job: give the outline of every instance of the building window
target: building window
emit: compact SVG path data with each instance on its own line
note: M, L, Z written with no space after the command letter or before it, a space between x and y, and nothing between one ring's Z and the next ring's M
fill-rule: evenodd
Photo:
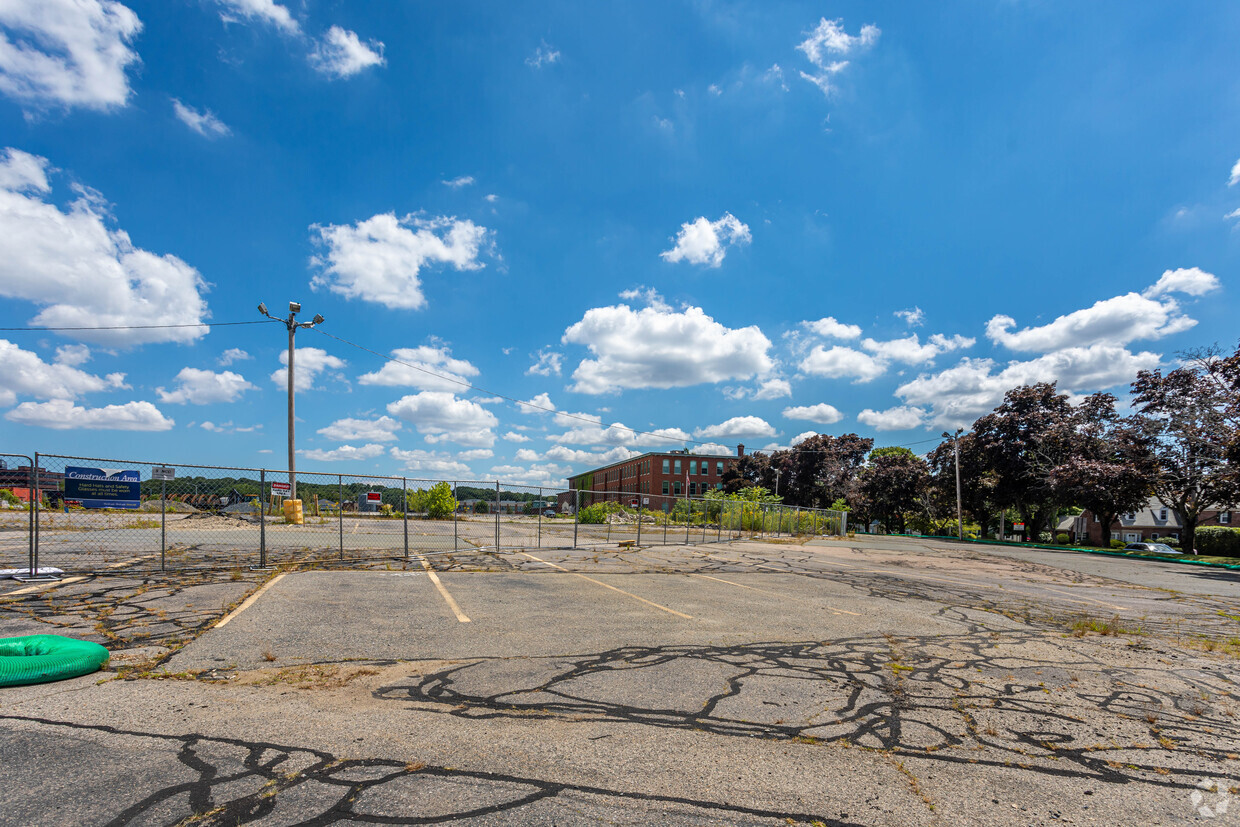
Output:
M678 475L681 473L681 460L678 459L674 461L674 473Z
M689 492L690 496L696 496L697 492L697 482L689 482Z
M690 461L689 466L689 475L697 475L697 460L693 461Z
M724 472L724 462L720 461L716 463L716 471L717 475L722 476Z
M670 473L669 467L670 465L670 460L666 458L662 460L662 473L666 474Z
M674 496L681 496L682 492L682 483L677 480L674 484Z
M1220 524L1230 524L1231 520L1230 519L1231 515L1231 511L1224 511L1219 513L1218 520Z
M669 495L669 482L665 480L662 483L662 495Z
M1168 518L1168 509L1164 507L1160 509L1159 516L1159 520L1165 522Z

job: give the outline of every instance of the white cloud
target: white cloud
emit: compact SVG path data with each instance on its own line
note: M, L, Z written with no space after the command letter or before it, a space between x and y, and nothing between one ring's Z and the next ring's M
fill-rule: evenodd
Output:
M550 65L559 61L561 53L548 45L545 41L541 41L539 46L532 55L525 60L526 65L536 69L542 68L545 65Z
M844 30L842 20L828 20L822 17L818 26L797 48L805 54L816 70L813 74L800 71L801 77L817 86L828 97L833 90L833 77L849 65L849 61L834 59L860 51L871 46L877 41L881 32L875 25L864 25L857 36L849 35Z
M489 478L499 480L504 484L542 487L552 489L561 489L565 487L567 476L573 468L548 463L526 467L513 465L502 465L491 468ZM553 492L545 492L549 495Z
M547 450L544 457L539 457L535 452L524 449L517 452L516 458L520 461L533 461L542 459L596 466L605 465L621 461L633 456L637 456L640 452L623 447L616 447L605 451L595 452L568 448L562 445L555 445Z
M565 330L563 342L586 345L596 358L583 360L573 373L573 391L592 394L600 394L627 388L673 388L767 375L774 365L768 354L771 343L756 326L730 330L705 314L701 308L689 307L678 313L666 307L648 307L635 311L627 305L588 309L582 320Z
M939 354L973 346L976 340L958 335L949 338L941 334L933 334L925 344L921 344L917 333L905 338L886 341L877 341L868 337L861 342L862 347L884 360L901 362L908 364L920 364L932 361Z
M638 433L618 422L603 427L600 417L583 414L568 416L556 414L555 424L571 428L567 432L547 437L552 442L565 445L651 446L663 449L686 443L691 437L687 432L678 428L668 428L654 429L646 433ZM574 417L584 417L590 421L584 422Z
M561 375L563 354L545 349L540 349L537 355L537 361L527 369L526 375L557 376Z
M991 341L1017 351L1050 352L1069 347L1084 347L1097 344L1122 345L1138 340L1153 340L1184 331L1195 325L1196 321L1182 314L1178 305L1173 299L1158 300L1133 293L1098 301L1092 306L1059 317L1046 325L1010 332L1017 322L1009 316L997 315L987 323L986 334Z
M339 370L345 366L345 361L328 353L323 349L312 347L297 347L294 379L295 391L304 392L313 389L317 377L326 370ZM287 387L287 377L288 352L286 348L279 356L279 362L286 366L271 373L271 380L281 387Z
M467 175L441 181L441 183L453 189L457 189L474 184L475 180L473 176Z
M1013 361L996 373L996 363L990 359L963 359L955 366L936 374L923 374L897 388L895 393L910 405L931 408L935 426L954 427L970 425L977 417L989 412L1001 402L1006 391L1019 386L1042 382L1058 382L1059 391L1076 392L1099 391L1132 382L1138 371L1156 368L1161 360L1158 354L1147 352L1133 353L1118 345L1097 344L1087 347L1071 347L1027 361Z
M118 373L102 378L76 368L82 353L77 350L58 351L58 361L54 364L45 363L37 354L23 349L8 340L0 339L0 407L15 404L19 395L30 396L43 399L73 399L83 394L124 387L124 374Z
M44 307L29 323L49 327L94 327L160 324L198 324L209 314L200 292L208 289L197 270L172 255L158 255L134 246L126 232L107 228L107 216L98 194L79 188L80 197L64 211L48 201L47 159L9 148L0 157L0 296L32 302ZM74 331L75 338L124 348L152 342L192 342L208 333L206 326L158 329Z
M542 414L557 411L556 407L550 398L548 393L543 392L526 401L517 403L518 409L522 412L528 414Z
M138 61L138 55L128 46L142 29L142 23L131 9L113 0L6 0L0 4L0 91L21 102L40 108L55 106L104 110L125 105L131 92L125 72L129 65Z
M77 345L65 345L57 347L56 352L55 362L62 365L66 365L74 367L85 363L90 360L92 355L89 346L79 344Z
M323 74L337 78L345 78L353 76L370 67L384 65L386 61L383 56L384 44L376 39L362 43L357 34L333 24L323 40L318 43L310 56L311 65Z
M494 456L494 452L488 448L480 448L455 452L456 458L464 462L473 461L479 459L490 458Z
M502 438L507 441L518 443L523 443L532 441L529 437L514 431L509 431L504 434Z
M238 361L249 360L253 358L249 353L242 349L238 348L228 348L217 360L217 364L221 366L228 366Z
M734 456L736 451L735 446L729 446L716 443L703 443L705 444L695 445L692 450L694 454L718 456Z
M779 378L773 378L762 382L753 397L756 400L772 400L791 396L791 385L787 380Z
M810 353L800 364L800 369L809 374L831 378L855 377L857 383L869 382L886 372L887 365L883 360L857 350L842 346L833 346L829 350L819 345L814 347Z
M479 375L479 369L467 361L452 357L448 347L421 346L416 348L401 348L392 351L392 357L400 362L388 362L378 371L365 374L358 378L359 384L369 385L413 387L425 390L459 391L469 384L466 377Z
M87 408L78 406L66 399L55 399L44 403L24 402L4 415L7 420L31 426L60 430L112 430L135 431L167 431L175 425L174 421L166 417L150 402L140 401L109 405L99 408Z
M429 264L446 263L458 270L476 270L485 266L477 260L488 242L489 232L486 228L452 217L422 218L411 214L399 219L392 213L376 215L353 225L312 226L318 237L314 241L327 247L325 255L312 257L311 264L323 270L310 281L313 287L324 287L347 298L357 298L401 309L418 309L426 304L419 277L421 269Z
M767 422L758 416L736 416L718 424L696 429L693 433L696 438L705 439L732 439L741 438L774 437L776 433L775 429Z
M353 461L371 459L383 454L385 450L383 446L376 444L368 444L358 447L346 444L331 450L316 449L304 450L300 449L296 452L308 460L329 462L340 461Z
M1228 186L1233 186L1240 182L1240 159L1238 159L1231 170L1228 182Z
M492 429L498 425L498 420L491 412L474 402L458 398L452 393L437 391L424 391L418 394L408 395L386 406L388 413L410 422L429 444L448 441L472 447L492 447L495 439Z
M170 392L161 387L155 389L161 402L168 404L183 404L187 403L199 405L232 402L236 401L246 390L258 389L241 375L230 371L217 372L185 367L176 376L178 387Z
M883 411L877 411L867 408L861 411L857 418L860 423L867 425L880 432L911 429L923 424L927 411L921 408L905 406L896 406Z
M893 315L904 320L910 327L915 327L920 326L924 323L925 315L921 308L916 306L910 310L910 309L895 311Z
M275 26L288 34L296 34L300 32L300 26L285 7L270 0L216 0L231 12L246 18L253 19ZM232 22L233 18L227 13L222 13L221 17L227 22Z
M750 243L751 239L750 228L728 212L714 223L703 217L682 225L673 248L659 254L663 259L671 263L682 261L718 268L724 260L727 246Z
M825 317L816 321L806 321L801 323L803 327L823 337L843 339L855 339L860 337L862 331L861 326L841 323L833 317Z
M1224 215L1224 219L1240 219L1240 207Z
M397 439L396 433L402 426L400 422L388 416L382 416L375 420L368 420L348 418L340 419L325 427L318 430L317 433L332 441L343 442L353 441L376 442L388 442Z
M389 452L392 457L401 462L406 470L431 474L436 478L469 477L472 473L470 467L446 452L435 452L422 449L404 450L393 447Z
M799 420L803 420L825 425L837 423L843 418L843 414L833 406L825 403L820 403L812 406L799 406L785 408L782 413L786 418Z
M1220 288L1220 283L1217 276L1195 267L1165 271L1156 283L1141 294L1149 299L1175 292L1187 294L1196 297Z
M209 432L226 434L237 433L251 433L262 429L262 424L247 426L235 426L233 422L229 421L219 425L211 421L205 421L198 427ZM190 423L189 427L193 427L193 423Z
M211 139L230 135L231 131L228 126L218 119L216 115L209 110L197 110L184 104L179 99L173 98L173 106L176 117L192 130L202 136Z

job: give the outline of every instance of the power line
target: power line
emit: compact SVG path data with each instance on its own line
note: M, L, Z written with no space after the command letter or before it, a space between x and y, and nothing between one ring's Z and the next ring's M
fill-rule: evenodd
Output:
M409 363L315 327L313 331L389 362L401 365L476 392L503 399L527 408L555 414L560 417L582 421L600 427L616 428L641 436L646 436L679 443L703 446L715 444L691 439L680 439L661 434L640 430L616 423L604 427L600 418L565 412L552 407L538 405L480 387L454 376L442 374L419 365ZM937 437L926 439L889 447L906 447L938 441ZM824 451L815 451L815 453L827 453Z
M165 329L178 328L229 326L260 324L270 324L269 320L225 322L148 325L125 325L85 327L0 327L0 332L49 332L72 331L117 330Z

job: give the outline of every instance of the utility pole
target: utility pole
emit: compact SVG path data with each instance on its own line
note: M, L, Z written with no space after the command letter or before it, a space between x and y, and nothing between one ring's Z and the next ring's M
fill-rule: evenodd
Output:
M275 317L269 313L265 304L260 302L258 309L261 315L285 324L288 331L287 403L288 465L290 490L289 500L297 499L295 460L295 404L294 381L295 333L298 328L312 328L326 320L322 315L316 314L311 322L296 322L295 315L302 310L298 302L289 302L289 315L287 319Z
M952 435L946 432L941 435L945 438L949 438L953 440L957 506L958 538L963 541L962 506L960 466L958 440L964 429L957 429L956 433Z

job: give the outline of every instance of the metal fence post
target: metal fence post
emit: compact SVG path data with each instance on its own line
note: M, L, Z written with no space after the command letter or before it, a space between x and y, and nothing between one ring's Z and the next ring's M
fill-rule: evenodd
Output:
M459 518L458 514L460 506L459 502L456 509L453 514L454 534L454 552L456 552L458 548L458 538L459 530L458 526ZM456 494L459 494L459 482L454 481L453 485L454 499Z
M404 516L403 521L404 549L404 557L408 560L409 554L408 529L408 502L407 479L402 477L403 506L402 511Z
M576 549L578 544L578 529L580 506L580 489L574 489L574 521L573 544L573 548Z
M500 483L497 479L496 484L495 517L495 548L497 552L500 547Z
M30 567L29 576L33 578L35 574L36 563L35 522L35 510L33 500L34 487L33 482L35 472L33 467L28 470L27 486L28 500L28 560Z
M688 506L686 517L686 523L685 544L689 545L690 542L689 537L692 513L692 501L686 496L685 501Z
M637 535L635 544L635 548L641 548L641 532L643 516L642 513L642 498L640 492L637 496L638 501L637 514Z
M38 567L40 547L40 520L39 509L41 498L41 491L39 487L39 453L35 451L33 459L33 467L32 471L34 486L29 494L34 516L34 551L30 577L34 578L38 576Z
M798 506L795 513L794 534L795 536L799 536L800 532L800 521L801 507Z
M723 522L724 502L721 501L719 507L717 518L718 519L717 526L717 543L721 540Z
M161 479L161 572L166 570L166 480Z
M666 510L667 504L665 500L662 504L665 508L664 512L664 530L663 545L667 546L667 536L669 517L669 510Z
M266 568L266 547L265 538L266 512L264 504L266 497L265 469L260 469L260 489L258 501L260 524L260 555L259 568Z
M342 475L338 475L338 484L339 502L338 515L339 537L339 553L340 559L343 559L343 548L344 544L343 537L343 508L344 504L343 481Z

